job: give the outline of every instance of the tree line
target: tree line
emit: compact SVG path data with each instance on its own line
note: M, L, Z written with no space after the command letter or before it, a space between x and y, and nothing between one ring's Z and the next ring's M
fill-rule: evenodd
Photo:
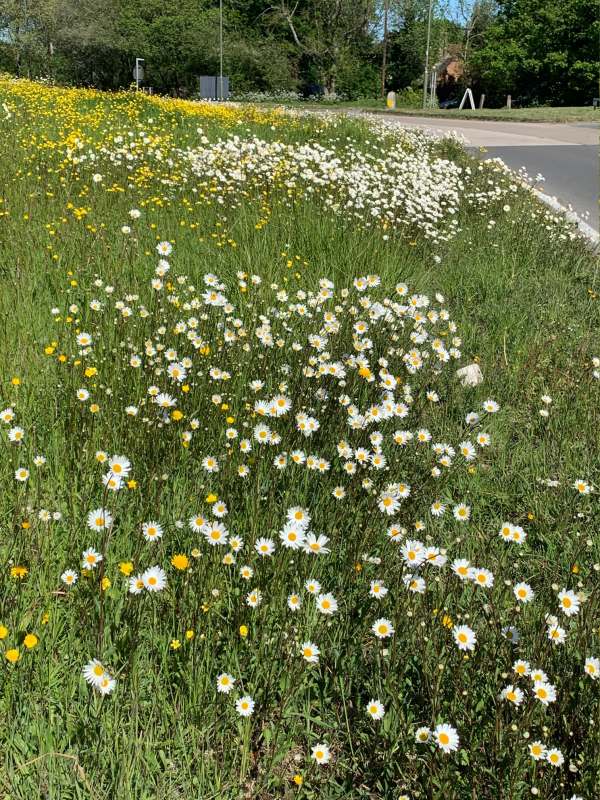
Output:
M235 92L288 90L308 94L342 95L350 99L381 96L388 89L418 91L423 81L427 33L429 28L431 65L452 53L461 62L461 76L442 91L460 93L467 86L485 94L490 104L500 104L508 93L519 103L589 104L598 91L598 44L600 37L600 0L223 0L222 20L224 69ZM135 57L145 58L145 82L156 91L186 96L198 92L198 75L219 73L220 0L0 0L0 69L27 77L45 77L60 83L115 89L131 85Z

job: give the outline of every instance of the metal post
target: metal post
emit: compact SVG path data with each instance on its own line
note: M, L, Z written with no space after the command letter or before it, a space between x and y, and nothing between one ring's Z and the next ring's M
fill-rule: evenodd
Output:
M219 84L219 100L223 101L223 0L219 0L219 41L220 61Z
M429 75L429 60L430 40L431 30L432 12L434 0L429 0L428 22L427 31L426 50L424 71L423 94L423 102L422 106L425 110L427 103L427 87Z
M387 62L387 52L388 30L388 22L389 0L384 0L383 15L383 31L382 54L381 92L382 97L385 97L386 72Z
M140 63L146 61L142 58L137 58L136 56L135 67L136 91L139 91L139 71Z

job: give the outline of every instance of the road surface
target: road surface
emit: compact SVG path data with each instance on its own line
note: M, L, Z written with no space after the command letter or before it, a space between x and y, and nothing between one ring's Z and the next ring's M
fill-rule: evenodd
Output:
M481 120L463 120L393 115L385 116L407 127L421 127L440 132L455 131L465 137L468 147L483 158L499 157L510 167L516 170L523 166L530 177L534 178L540 173L546 180L536 186L543 192L554 198L565 207L570 207L598 233L600 229L599 220L598 194L600 178L598 151L600 123L575 123L569 124L504 122Z

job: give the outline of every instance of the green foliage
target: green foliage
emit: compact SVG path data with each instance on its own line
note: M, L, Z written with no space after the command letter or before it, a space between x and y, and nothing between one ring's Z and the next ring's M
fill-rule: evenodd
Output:
M483 46L473 54L472 63L479 86L491 100L502 100L507 93L524 104L536 102L560 105L587 105L598 92L598 43L600 36L599 0L502 0L499 4L499 15L485 34Z

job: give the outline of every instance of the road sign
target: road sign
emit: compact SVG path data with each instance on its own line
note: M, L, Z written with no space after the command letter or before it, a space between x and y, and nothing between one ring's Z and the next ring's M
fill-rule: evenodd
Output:
M133 71L133 79L137 82L143 81L144 77L144 69L141 64L137 64Z

